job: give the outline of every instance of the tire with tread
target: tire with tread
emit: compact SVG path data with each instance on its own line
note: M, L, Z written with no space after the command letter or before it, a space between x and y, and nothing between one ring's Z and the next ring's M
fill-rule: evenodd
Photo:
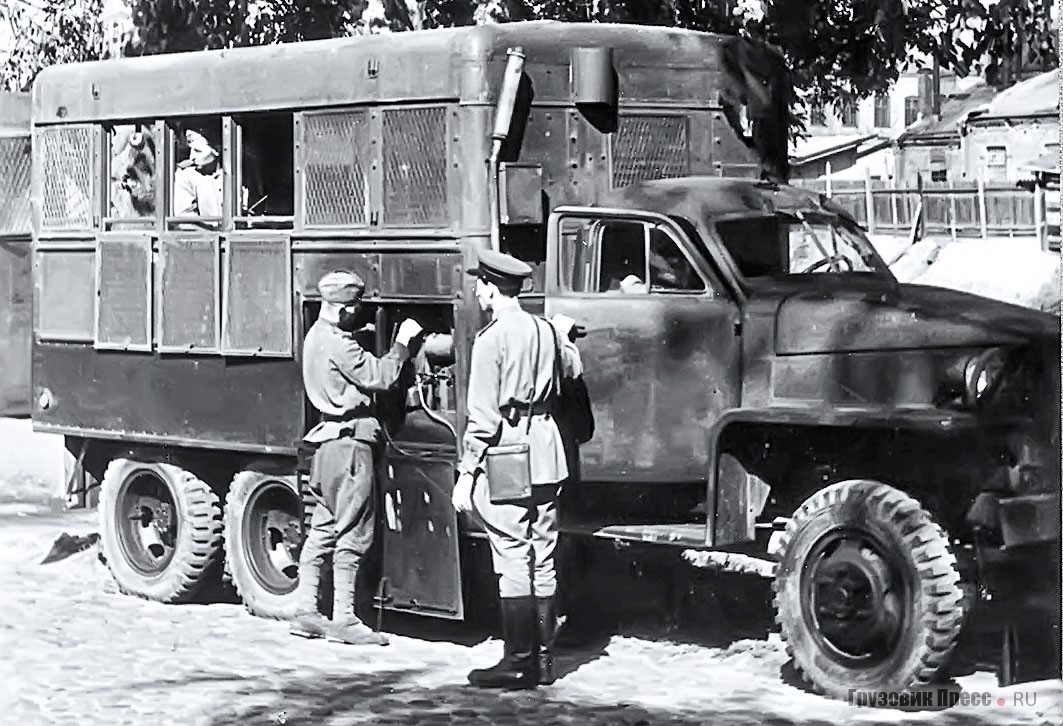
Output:
M243 531L245 510L254 495L264 486L284 485L292 490L296 498L301 499L296 475L273 475L251 470L237 472L232 481L226 497L225 514L225 576L230 579L246 608L252 615L272 619L289 619L296 613L298 604L294 590L283 594L272 592L262 584L256 576L247 551Z
M797 671L819 693L844 699L852 688L868 691L906 691L932 684L943 675L963 625L966 603L954 554L944 531L914 498L884 483L866 480L850 480L828 486L809 497L794 514L782 537L779 563L773 585L776 616L787 651ZM816 640L812 623L803 606L801 592L802 573L810 564L808 556L818 538L838 527L856 527L870 531L889 549L892 567L912 584L909 588L910 605L899 640L883 661L867 667L855 667L842 662Z
M121 458L110 461L101 483L99 510L102 554L120 590L124 593L163 603L180 603L189 601L217 572L215 567L221 551L222 531L221 510L217 496L207 484L190 472L172 464L143 462ZM147 574L134 567L126 553L117 530L118 517L128 517L128 513L119 510L123 488L134 476L151 475L164 482L174 502L178 526L172 558L159 573Z

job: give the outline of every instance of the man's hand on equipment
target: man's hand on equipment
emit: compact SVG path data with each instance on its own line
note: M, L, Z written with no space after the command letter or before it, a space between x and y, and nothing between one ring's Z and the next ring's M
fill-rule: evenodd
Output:
M452 503L455 509L459 513L467 513L472 511L472 495L474 483L474 474L464 473L459 476L452 493Z
M423 332L423 328L416 320L410 319L404 319L400 325L396 337L396 342L408 348L412 340Z

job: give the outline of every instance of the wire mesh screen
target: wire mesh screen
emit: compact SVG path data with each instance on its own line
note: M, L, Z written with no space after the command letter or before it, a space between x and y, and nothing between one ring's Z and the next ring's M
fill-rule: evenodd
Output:
M682 117L666 116L628 116L620 118L618 131L611 139L611 177L613 189L643 181L684 176L689 173L689 139L686 119Z
M41 169L43 184L41 215L42 227L50 229L84 229L94 226L93 207L95 196L95 188L93 162L93 129L87 126L72 126L41 129L37 138L41 145Z
M91 340L93 336L95 284L95 254L91 251L43 251L38 253L39 277L39 291L37 311L37 332L41 337L67 338Z
M151 337L151 301L150 268L151 260L150 239L105 239L100 241L98 249L99 259L99 279L98 316L96 340L97 344L119 347L150 347Z
M303 144L305 152L305 183L304 224L311 226L363 225L366 221L366 174L362 158L363 140L368 134L368 119L365 112L346 112L309 115L304 118Z
M385 110L383 116L384 191L383 223L394 225L419 225L447 222L447 180L446 111L443 107Z
M226 275L226 298L224 307L223 338L225 351L235 353L286 355L292 351L292 305L290 292L288 244L286 240L229 240Z
M30 139L26 137L0 138L0 234L31 233L30 185L31 153Z
M160 348L188 350L211 350L217 348L217 326L218 284L217 269L219 256L216 239L170 238L162 241L160 251L160 299L159 340Z

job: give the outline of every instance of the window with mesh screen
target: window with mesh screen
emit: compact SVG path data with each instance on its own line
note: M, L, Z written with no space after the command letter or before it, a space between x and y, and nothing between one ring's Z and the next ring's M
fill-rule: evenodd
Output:
M42 339L92 341L94 329L95 289L95 255L92 249L72 251L61 250L39 250L37 254L38 278L37 317L37 336Z
M47 230L75 230L92 228L96 221L96 171L94 167L94 147L96 136L93 127L86 125L38 128L36 137L39 144L41 179L41 227Z
M388 109L383 111L383 224L397 226L443 224L447 223L447 150L446 109L441 107L406 109Z
M228 355L257 355L286 356L292 353L292 308L290 268L290 247L287 239L256 239L241 238L228 240L226 244L222 325L223 341L223 352Z
M367 170L369 166L365 158L368 149L369 121L367 112L363 111L336 112L307 114L302 118L302 144L304 181L303 196L303 224L310 227L359 226L367 224Z
M29 234L32 228L30 198L31 148L29 136L0 138L0 211L0 234Z
M213 238L195 238L169 237L160 240L158 300L159 350L201 352L212 352L217 349L218 327L219 258L218 241Z
M611 182L614 189L645 181L689 175L689 138L687 118L679 116L636 115L620 117L618 131L610 136L611 152Z
M139 237L108 237L100 239L98 246L98 301L95 339L97 347L136 350L151 350L152 297L151 266L151 237Z

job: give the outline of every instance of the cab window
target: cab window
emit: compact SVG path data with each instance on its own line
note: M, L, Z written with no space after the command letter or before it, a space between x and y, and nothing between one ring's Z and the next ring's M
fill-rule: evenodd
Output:
M706 283L685 254L678 240L667 229L652 223L634 220L591 220L570 218L562 221L561 237L562 285L573 292L591 292L607 294L648 294L701 293L707 290Z

